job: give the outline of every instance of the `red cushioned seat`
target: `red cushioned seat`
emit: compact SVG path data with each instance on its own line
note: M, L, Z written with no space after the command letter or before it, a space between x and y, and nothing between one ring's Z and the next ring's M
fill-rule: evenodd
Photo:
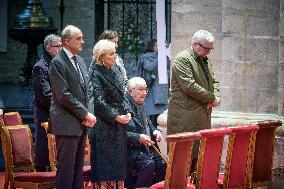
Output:
M53 182L56 175L56 172L54 171L50 172L27 172L29 173L18 172L20 173L16 172L14 174L14 181L25 182L40 183Z
M164 181L157 183L151 186L149 189L163 189L164 187ZM195 189L195 185L191 183L187 183L186 188L187 189Z

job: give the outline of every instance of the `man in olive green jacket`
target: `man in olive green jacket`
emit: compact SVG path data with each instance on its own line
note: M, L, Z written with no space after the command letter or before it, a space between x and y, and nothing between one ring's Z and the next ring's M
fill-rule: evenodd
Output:
M211 126L211 117L212 107L218 106L220 102L218 91L218 82L215 81L212 70L212 67L207 56L213 49L213 44L214 38L212 34L205 30L200 30L193 35L191 47L179 53L176 57L173 64L170 91L167 126L167 134L171 134L185 132L193 132L212 127Z

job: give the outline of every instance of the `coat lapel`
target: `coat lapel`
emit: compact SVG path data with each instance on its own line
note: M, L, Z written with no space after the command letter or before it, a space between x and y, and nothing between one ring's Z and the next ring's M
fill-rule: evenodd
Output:
M204 86L208 91L209 87L209 86L205 75L201 66L198 62L199 61L198 58L199 58L194 52L192 49L190 49L188 50L191 56L192 58L193 56L193 59L192 64L195 71L198 76L198 79L199 77L201 84L202 82L202 86ZM209 77L210 79L210 76Z

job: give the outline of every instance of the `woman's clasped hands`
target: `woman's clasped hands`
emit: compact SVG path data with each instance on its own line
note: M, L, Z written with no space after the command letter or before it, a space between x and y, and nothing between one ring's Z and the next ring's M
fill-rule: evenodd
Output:
M120 123L125 125L126 124L132 119L132 117L130 113L125 114L127 115L117 115L116 117L116 121Z

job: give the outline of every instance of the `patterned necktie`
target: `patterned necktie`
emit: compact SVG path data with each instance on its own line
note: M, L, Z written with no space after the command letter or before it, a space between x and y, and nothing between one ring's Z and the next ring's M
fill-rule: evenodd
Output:
M84 84L84 81L82 73L78 64L78 62L76 56L73 56L72 58L74 61L76 70L80 77L80 83L83 84Z

